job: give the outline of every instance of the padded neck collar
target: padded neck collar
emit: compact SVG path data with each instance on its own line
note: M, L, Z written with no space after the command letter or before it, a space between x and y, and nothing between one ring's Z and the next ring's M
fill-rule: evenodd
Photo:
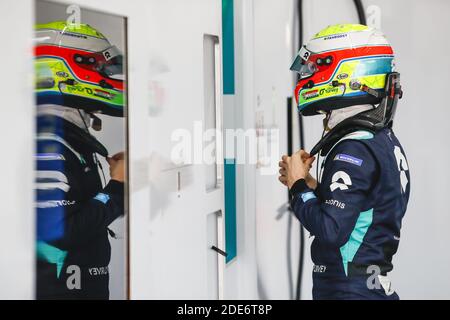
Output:
M82 153L96 153L104 157L108 157L108 151L97 139L88 132L80 128L76 125L60 117L53 115L40 115L38 118L38 129L40 133L53 133L62 137L78 151Z

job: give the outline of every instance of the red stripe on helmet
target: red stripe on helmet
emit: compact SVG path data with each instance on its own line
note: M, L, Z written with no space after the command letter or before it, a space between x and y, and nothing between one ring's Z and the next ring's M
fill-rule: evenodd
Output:
M98 85L101 80L103 80L112 85L114 89L119 90L123 90L124 86L123 81L107 78L102 76L99 72L80 67L74 60L74 56L77 54L88 56L100 56L102 53L96 53L75 49L51 45L47 45L45 46L39 46L35 48L35 57L52 56L56 58L60 58L64 60L73 74L78 80L93 84Z

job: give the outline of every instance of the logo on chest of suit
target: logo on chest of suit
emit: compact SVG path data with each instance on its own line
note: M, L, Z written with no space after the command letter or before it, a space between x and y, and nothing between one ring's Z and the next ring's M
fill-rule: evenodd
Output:
M332 177L332 184L331 182L330 189L332 193L335 189L346 190L353 184L350 177L346 172L342 171L337 171Z

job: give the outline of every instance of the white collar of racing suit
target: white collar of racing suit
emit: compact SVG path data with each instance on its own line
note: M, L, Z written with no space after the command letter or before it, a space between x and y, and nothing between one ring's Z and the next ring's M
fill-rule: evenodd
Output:
M327 124L328 129L330 130L334 128L335 126L344 120L362 112L369 110L374 108L374 106L369 104L366 104L362 105L356 105L331 111Z
M64 119L79 127L81 129L88 132L88 129L90 126L91 119L89 114L83 110L64 106L52 104L43 104L38 106L37 116L44 115L51 115L59 117Z

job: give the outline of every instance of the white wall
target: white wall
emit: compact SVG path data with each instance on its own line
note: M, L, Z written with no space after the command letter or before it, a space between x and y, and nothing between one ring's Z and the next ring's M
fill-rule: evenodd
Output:
M294 1L281 1L259 0L253 2L254 26L254 103L251 107L245 104L244 108L252 107L255 114L254 126L258 128L273 129L278 130L278 137L267 135L267 140L273 140L272 144L279 143L279 154L287 154L287 97L291 95L292 85L292 75L289 69L293 54L294 26ZM293 299L295 292L295 283L297 276L299 237L299 226L295 218L285 209L288 200L287 189L282 187L278 180L278 159L275 159L275 170L267 174L262 166L256 169L256 176L254 188L256 207L256 246L258 278L258 291L260 299ZM256 152L261 153L261 149Z
M2 151L1 163L2 167L2 182L0 186L2 205L0 212L0 251L0 299L32 299L34 295L34 254L35 242L34 183L34 108L33 69L30 31L33 27L34 18L32 0L20 1L0 1L0 8L1 16L0 27L4 30L10 30L13 25L14 31L4 33L3 38L4 44L8 44L8 48L3 50L1 54L3 76L0 80L2 90L2 115L0 119L0 147Z

